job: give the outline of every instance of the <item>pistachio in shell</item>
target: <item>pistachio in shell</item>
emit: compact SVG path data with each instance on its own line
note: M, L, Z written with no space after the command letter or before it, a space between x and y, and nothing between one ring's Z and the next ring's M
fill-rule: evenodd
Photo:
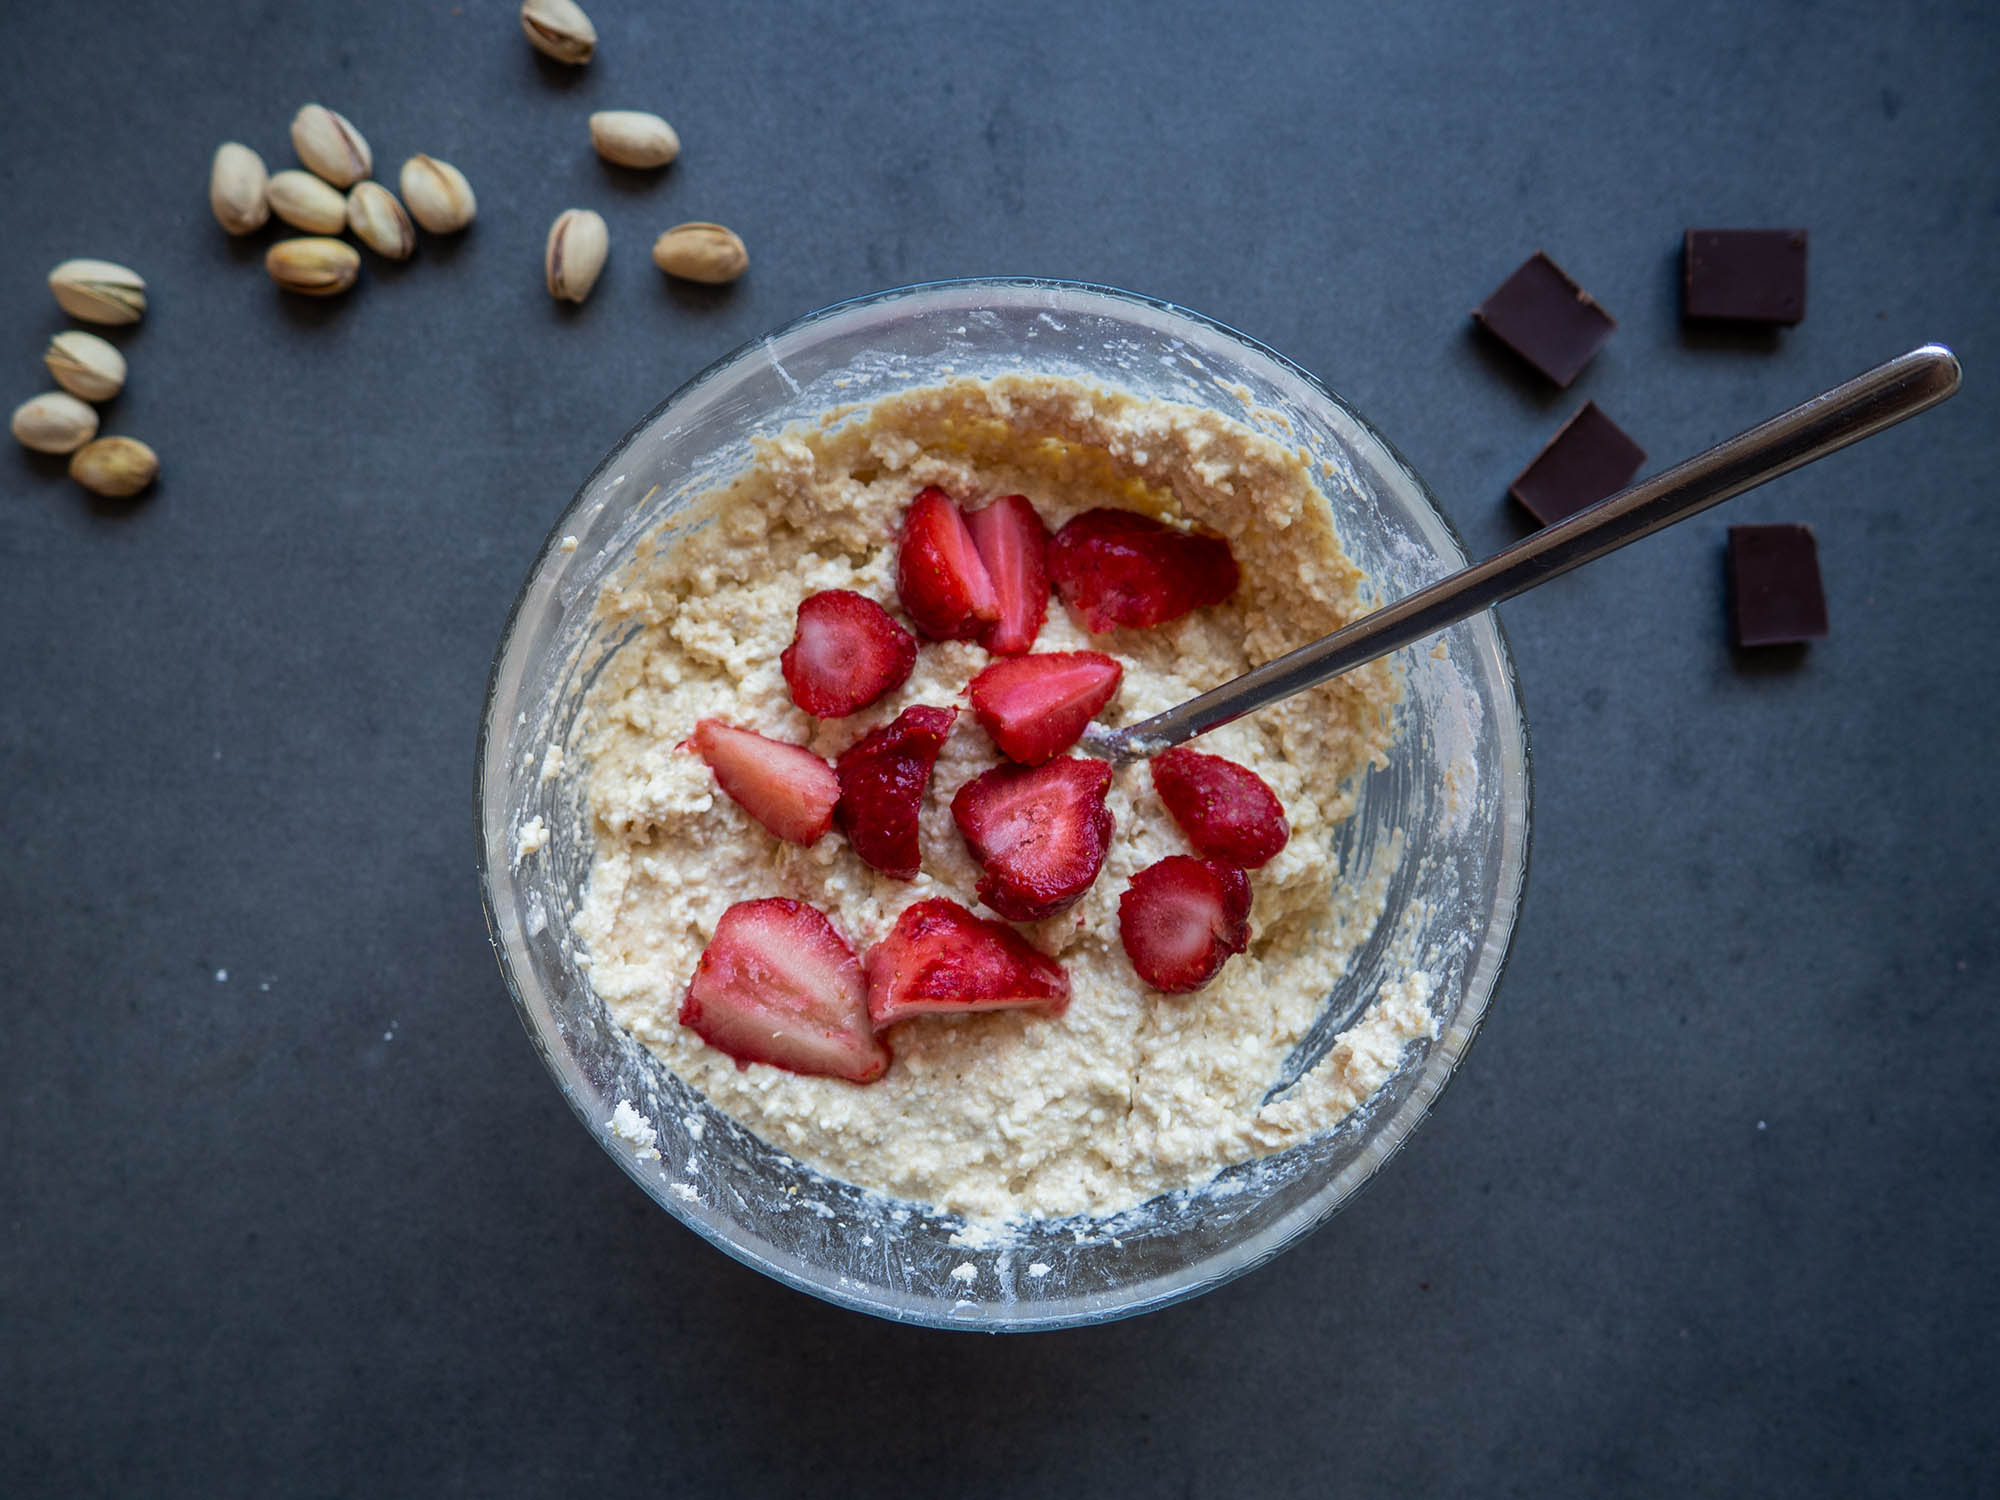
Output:
M366 140L344 116L315 102L302 106L291 122L290 135L296 154L307 168L338 189L346 189L372 173L372 153Z
M59 305L69 314L84 321L108 325L136 324L147 308L146 282L135 272L117 263L81 257L63 262L49 272L48 283Z
M63 392L48 392L22 403L12 414L10 430L22 445L35 451L54 454L70 453L91 440L97 432L99 419L95 409L73 395Z
M545 246L545 278L548 291L554 298L580 304L588 297L601 272L608 253L608 229L601 215L589 209L569 209L559 216L552 226Z
M636 110L610 110L592 113L588 123L594 149L604 159L618 165L640 169L664 167L676 159L680 151L680 141L672 126L659 115Z
M358 276L360 261L359 252L343 241L322 237L302 237L277 242L267 252L265 264L268 274L282 289L308 296L331 296L344 292L353 286Z
M683 279L708 284L726 284L741 276L748 266L747 249L739 236L723 225L697 221L677 225L659 236L652 250L654 262L667 274Z
M124 499L137 495L153 482L159 471L159 461L153 449L139 440L121 436L107 436L86 444L72 455L68 469L70 477L91 491L109 498Z
M269 175L262 157L248 146L232 141L219 146L212 161L208 200L218 223L231 235L240 236L254 232L268 221L270 210L267 194Z
M520 13L524 35L537 50L559 62L574 65L587 64L593 57L597 38L594 26L585 12L572 0L523 0Z
M99 336L79 330L67 330L52 337L44 353L44 361L52 376L63 389L88 401L102 402L110 399L121 390L127 375L127 363L121 351Z
M476 196L463 173L450 163L422 154L409 158L400 169L399 180L404 203L415 222L431 234L446 234L461 231L472 222L477 210Z
M271 175L267 187L267 197L272 211L287 224L311 234L326 235L338 234L346 225L346 199L342 192L312 173L298 169L287 169Z
M392 192L379 183L369 180L356 183L346 196L346 226L369 248L385 258L398 261L408 259L415 247L415 231L409 216Z

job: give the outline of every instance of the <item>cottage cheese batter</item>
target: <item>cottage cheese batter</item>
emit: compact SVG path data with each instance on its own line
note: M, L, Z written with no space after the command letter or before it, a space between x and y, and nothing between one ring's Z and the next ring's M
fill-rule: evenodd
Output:
M759 1135L833 1177L981 1219L1113 1212L1327 1130L1395 1071L1408 1040L1433 1033L1423 973L1386 987L1310 1076L1270 1107L1261 1101L1382 906L1382 891L1346 888L1329 852L1338 823L1352 811L1356 773L1385 754L1398 687L1391 665L1379 662L1202 738L1198 747L1254 768L1283 800L1293 837L1275 861L1253 873L1253 941L1202 992L1166 997L1139 981L1119 943L1117 900L1136 870L1190 847L1139 765L1118 770L1108 801L1117 827L1102 874L1074 909L1019 929L1069 970L1073 1003L1060 1019L1015 1011L906 1020L887 1034L896 1059L884 1079L866 1086L735 1062L676 1021L686 984L724 909L742 899L785 895L821 907L859 953L884 936L906 905L941 894L976 910L976 869L949 814L954 792L1001 757L968 711L944 748L921 817L923 873L906 883L871 870L833 833L809 849L777 841L726 796L685 741L705 715L807 745L826 759L912 704L953 705L990 656L973 642L925 643L908 683L847 720L816 721L794 706L778 667L801 599L818 590L853 589L896 609L896 539L904 511L918 488L937 484L968 505L1015 491L1029 496L1051 529L1093 505L1195 519L1230 539L1243 579L1233 599L1156 628L1087 636L1054 600L1036 651L1104 650L1124 664L1123 687L1100 720L1132 724L1345 623L1363 610L1360 574L1342 552L1302 454L1215 414L1040 375L951 382L829 417L760 444L754 466L707 504L708 524L658 554L646 550L599 602L609 616L644 626L593 687L581 732L597 846L578 925L595 986L614 1018L710 1100Z

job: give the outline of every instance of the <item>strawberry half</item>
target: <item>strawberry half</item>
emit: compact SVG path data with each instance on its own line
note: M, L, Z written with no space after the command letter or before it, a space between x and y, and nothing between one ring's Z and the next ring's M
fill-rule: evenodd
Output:
M848 590L832 590L813 594L799 604L794 639L780 656L781 669L795 703L807 713L820 718L843 717L869 705L907 680L917 657L917 640L872 599Z
M1047 569L1058 593L1088 631L1099 633L1121 626L1148 627L1162 624L1198 608L1228 599L1238 586L1238 570L1228 540L1211 533L1183 531L1135 511L1098 507L1075 516L1057 532L1047 548Z
M1048 530L1030 501L1021 494L1001 497L982 509L966 514L965 521L995 591L999 609L998 618L978 633L978 642L995 655L1016 656L1030 651L1046 617L1049 587L1045 558Z
M804 747L776 740L710 718L698 721L691 742L725 792L762 826L779 838L809 847L825 834L831 825L840 786L832 767Z
M958 710L917 705L907 709L893 721L870 732L840 755L836 768L840 796L833 815L856 853L868 864L898 879L913 880L920 868L918 821L924 792L939 753L954 724Z
M1199 853L1245 868L1260 868L1279 853L1288 841L1289 828L1282 804L1266 782L1256 772L1224 758L1177 747L1163 753L1150 763L1153 785L1168 809Z
M888 936L869 950L864 959L870 1020L878 1030L910 1016L1009 1009L1033 1009L1052 1016L1062 1014L1069 1002L1069 983L1065 970L1003 923L981 919L954 901L938 898L917 902L902 913Z
M943 490L934 486L918 492L905 516L899 545L897 584L900 601L920 634L932 640L970 639L1001 614L998 597L960 509Z
M974 677L969 685L970 702L979 721L1007 757L1028 765L1039 765L1074 744L1090 721L1115 694L1122 678L1122 666L1110 656L1087 651L1028 655L991 664Z
M1039 767L999 766L961 786L951 805L953 816L984 873L976 886L981 901L1013 922L1038 920L1066 909L1080 898L1100 872L1115 822L1105 802L1113 771L1106 761L1064 757Z
M759 1061L797 1073L840 1077L856 1083L869 1083L883 1075L891 1061L889 1050L873 1035L867 1011L867 985L859 960L823 912L790 898L766 898L735 903L723 914L687 988L679 1014L679 1022L736 1060L739 1069Z
M1121 942L1139 976L1152 987L1172 994L1196 990L1213 978L1230 956L1243 951L1248 942L1251 893L1248 877L1241 869L1216 861L1175 854L1136 873L1119 901Z

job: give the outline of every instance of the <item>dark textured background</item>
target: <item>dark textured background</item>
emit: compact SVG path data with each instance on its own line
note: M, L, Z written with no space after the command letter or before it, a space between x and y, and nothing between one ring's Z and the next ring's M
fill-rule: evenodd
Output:
M505 2L93 4L8 7L0 347L9 405L42 389L41 343L63 325L41 277L67 255L129 262L153 287L107 427L154 443L166 477L137 507L91 505L50 460L0 455L0 933L6 978L0 1061L0 1493L871 1493L892 1482L953 1494L1952 1494L1992 1475L2000 1146L1995 747L1996 426L2000 426L2000 12L1976 5L1105 5L594 5L601 55L580 73L541 62ZM1927 338L1958 347L1968 389L1940 411L1506 607L1534 737L1538 805L1528 903L1501 998L1460 1080L1382 1181L1330 1226L1259 1273L1185 1307L1093 1331L999 1340L898 1329L783 1291L704 1246L645 1199L576 1125L516 1023L485 940L474 883L473 737L490 650L537 542L594 459L667 391L739 342L826 302L912 279L1020 272L1105 281L1177 300L1259 336L1330 380L1413 459L1478 552L1522 535L1505 483L1586 396L1665 463ZM350 114L388 172L417 149L461 164L480 194L479 223L327 306L286 299L204 205L209 153L232 136L287 166L286 121L309 98ZM1676 321L1678 236L1686 225L1806 225L1813 235L1807 321L1772 339L1686 335ZM1723 630L1721 542L1728 520L1810 520L1819 531L1834 634L1777 664L1733 660ZM1619 332L1569 394L1553 394L1471 335L1468 309L1540 245L1620 318ZM645 254L660 227L698 217L740 229L753 269L721 295L668 286ZM607 215L613 259L588 306L556 308L538 279L546 225L571 204ZM684 159L658 178L600 166L583 119L613 106L656 108L681 130Z

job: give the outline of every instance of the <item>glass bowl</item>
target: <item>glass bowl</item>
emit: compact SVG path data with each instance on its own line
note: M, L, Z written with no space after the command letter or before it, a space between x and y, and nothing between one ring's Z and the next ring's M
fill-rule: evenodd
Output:
M737 1126L615 1025L593 991L570 924L591 862L592 837L579 755L559 758L595 674L624 642L592 610L599 586L631 557L636 544L750 460L749 440L839 406L962 375L1045 372L1216 410L1307 449L1344 545L1388 600L1436 580L1468 559L1420 478L1360 416L1299 367L1235 331L1168 303L1098 286L1031 279L981 279L912 286L834 305L745 346L688 382L634 428L587 478L543 545L507 621L491 673L478 748L480 876L491 939L520 1016L563 1094L601 1145L660 1206L725 1252L794 1288L895 1321L996 1332L1103 1322L1180 1301L1248 1271L1323 1222L1353 1196L1403 1143L1460 1062L1491 999L1508 949L1525 873L1529 823L1529 755L1509 652L1490 613L1398 655L1405 689L1389 764L1367 771L1337 849L1342 877L1356 881L1392 861L1379 925L1330 984L1323 1014L1273 1089L1325 1054L1335 1034L1416 957L1434 974L1435 1038L1410 1043L1398 1071L1366 1105L1324 1135L1113 1217L1039 1221L991 1240L956 1217L827 1179Z

